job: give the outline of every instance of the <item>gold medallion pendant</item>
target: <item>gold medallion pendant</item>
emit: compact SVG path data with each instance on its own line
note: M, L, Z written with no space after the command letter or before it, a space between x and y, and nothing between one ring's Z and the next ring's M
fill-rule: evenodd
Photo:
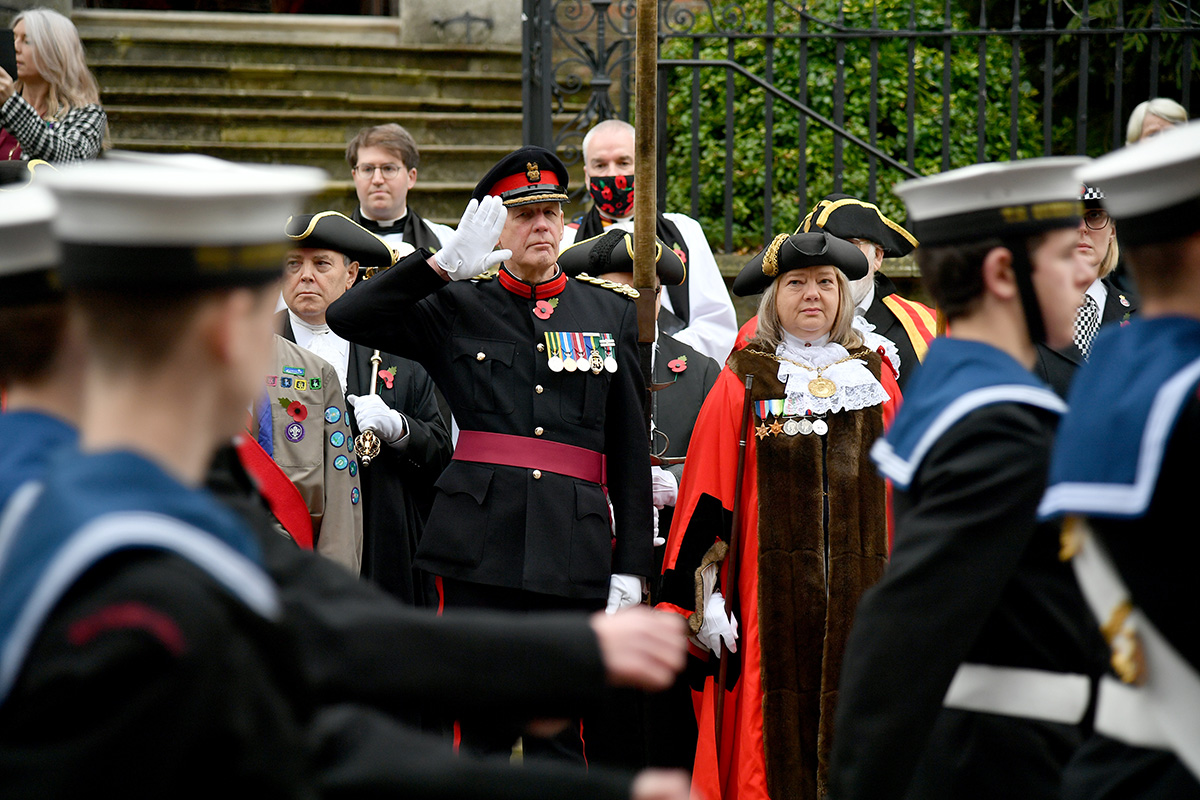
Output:
M837 390L836 384L828 378L822 377L816 377L808 383L808 390L811 395L818 398L827 398L833 396Z

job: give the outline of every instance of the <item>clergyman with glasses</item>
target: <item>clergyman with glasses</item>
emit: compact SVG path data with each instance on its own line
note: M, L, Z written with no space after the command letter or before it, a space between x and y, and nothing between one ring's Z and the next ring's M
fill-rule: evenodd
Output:
M359 205L352 215L352 219L394 247L404 242L416 249L440 250L453 228L423 219L407 204L408 192L416 185L420 155L416 142L407 130L395 123L364 127L347 145L346 158L351 170Z

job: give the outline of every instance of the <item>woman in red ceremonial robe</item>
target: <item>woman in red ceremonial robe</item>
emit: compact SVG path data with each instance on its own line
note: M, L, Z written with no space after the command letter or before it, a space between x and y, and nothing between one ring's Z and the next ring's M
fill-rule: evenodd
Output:
M845 642L860 595L882 575L887 549L884 483L869 463L868 451L883 429L883 406L891 400L881 381L881 358L852 327L853 307L848 282L867 273L867 260L855 246L823 232L779 236L744 268L733 286L736 294L762 292L757 336L744 348L732 354L700 412L690 446L664 563L663 604L689 617L694 657L709 662L702 688L694 683L699 738L693 776L693 794L706 800L813 800L823 797L838 679ZM737 543L737 576L727 574L746 374L754 374ZM716 740L717 667L722 643L737 648L729 654L720 739ZM727 605L734 610L735 625L727 619Z

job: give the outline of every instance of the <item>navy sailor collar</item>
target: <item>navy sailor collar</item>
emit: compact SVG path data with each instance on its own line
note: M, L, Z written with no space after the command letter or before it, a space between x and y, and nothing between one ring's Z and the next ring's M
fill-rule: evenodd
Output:
M923 459L946 431L968 414L987 405L1012 402L1037 407L1061 414L1067 409L1062 400L1010 355L992 346L979 342L938 337L932 343L920 370L908 385L903 404L888 434L876 442L870 453L881 473L901 489L907 489Z
M1167 442L1186 402L1193 396L1200 381L1200 321L1181 317L1149 319L1136 318L1126 327L1112 326L1096 335L1090 360L1077 374L1069 396L1073 408L1059 428L1050 469L1049 487L1039 507L1039 517L1048 518L1069 514L1130 518L1145 514L1156 486Z

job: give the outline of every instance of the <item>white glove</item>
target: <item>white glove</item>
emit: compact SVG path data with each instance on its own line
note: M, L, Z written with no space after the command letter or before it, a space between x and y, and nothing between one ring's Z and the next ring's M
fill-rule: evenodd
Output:
M644 587L644 579L639 576L624 574L613 574L610 578L610 585L606 612L610 614L615 613L620 609L641 603Z
M404 416L397 411L388 407L378 395L358 396L351 394L346 396L349 403L353 408L360 431L372 430L384 441L390 444L396 444L407 435L407 426Z
M473 199L469 203L456 230L448 242L434 257L440 267L454 280L462 280L474 278L513 255L510 250L494 250L507 218L507 210L499 196L487 196L481 202Z
M652 466L651 470L653 503L656 509L661 509L667 506L675 506L678 495L678 483L674 474L668 470L658 466Z
M737 652L737 632L738 624L736 618L726 613L726 608L723 596L720 591L714 591L705 605L703 622L696 638L719 657L721 650L721 641L724 641L726 648L731 652Z
M656 547L665 545L666 539L660 535L659 528L659 509L652 509L653 515L653 535L652 544Z

